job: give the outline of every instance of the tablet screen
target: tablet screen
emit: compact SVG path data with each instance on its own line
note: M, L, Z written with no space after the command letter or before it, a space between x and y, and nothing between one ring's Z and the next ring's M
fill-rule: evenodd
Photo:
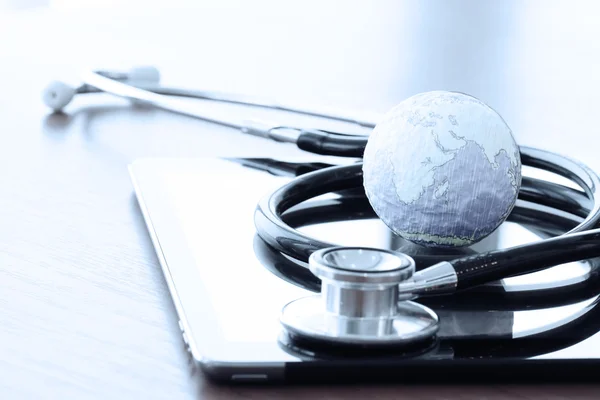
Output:
M316 294L310 287L286 276L284 258L265 258L264 254L273 254L256 235L254 212L259 200L294 177L289 168L277 169L278 160L259 160L253 163L216 159L192 160L140 160L131 169L138 196L177 304L193 343L200 356L223 361L258 362L306 361L303 357L288 351L279 341L282 330L279 320L281 309L288 302L303 296ZM508 357L537 358L595 358L600 356L600 326L596 329L599 311L596 306L597 296L570 296L557 292L551 306L546 307L537 299L535 306L528 307L527 293L559 286L569 293L575 285L584 285L594 279L595 264L587 262L561 265L542 272L506 279L489 287L489 292L515 293L511 300L516 308L491 306L487 310L481 296L474 294L457 307L449 300L447 304L438 301L432 308L440 316L440 341L446 358ZM392 233L378 218L354 219L329 217L322 223L310 213L311 207L305 207L307 225L296 228L314 238L341 245L359 245L397 250L406 248L407 243ZM471 251L482 251L540 240L540 233L523 224L506 222L494 234L472 247ZM519 340L533 338L525 347L519 348ZM302 263L292 263L298 268L302 268ZM315 201L315 210L322 203ZM268 263L278 263L278 269ZM560 305L561 295L566 300Z

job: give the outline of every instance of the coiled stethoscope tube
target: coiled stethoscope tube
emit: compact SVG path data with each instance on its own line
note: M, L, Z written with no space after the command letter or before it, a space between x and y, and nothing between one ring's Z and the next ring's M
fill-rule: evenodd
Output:
M259 235L271 246L289 256L305 262L313 252L325 248L334 247L338 244L317 240L294 229L282 221L281 216L288 209L312 198L332 192L360 188L362 187L362 163L358 163L347 166L339 166L323 169L299 176L263 197L258 204L255 214L255 224ZM565 234L581 232L596 228L600 219L600 179L592 170L573 160L547 151L529 148L521 148L523 165L555 173L583 187L583 194L566 187L559 192L546 190L548 183L538 179L524 177L518 199L550 207L554 207L560 201L564 206L566 198L571 209L565 211L584 217L583 221ZM432 256L424 256L412 255L415 259L418 269L431 265ZM581 210L581 204L586 197L589 210Z
M419 299L421 303L430 306L442 306L446 309L472 310L509 310L513 311L540 308L556 307L585 300L597 295L600 287L600 277L597 270L600 263L599 258L586 261L589 271L575 279L571 275L566 282L560 281L543 285L526 286L526 290L517 290L512 287L507 292L502 285L485 285L450 296L432 296ZM367 196L354 193L352 195L329 199L316 200L308 204L294 207L282 214L282 220L296 230L308 226L343 221L378 218L375 212L370 209ZM579 224L582 219L567 212L571 207L571 200L556 204L556 210L544 208L540 209L533 203L518 203L508 218L508 222L519 224L542 238L558 236L572 229ZM321 280L310 272L307 263L287 256L269 245L257 234L254 241L254 251L264 267L280 278L292 284L317 293L321 291ZM434 263L477 253L469 248L457 249L451 253L436 254L429 249L422 249L418 246L406 246L409 242L401 244L403 252L421 251L420 258L424 268ZM565 188L549 182L547 192L549 196L554 190L561 191Z

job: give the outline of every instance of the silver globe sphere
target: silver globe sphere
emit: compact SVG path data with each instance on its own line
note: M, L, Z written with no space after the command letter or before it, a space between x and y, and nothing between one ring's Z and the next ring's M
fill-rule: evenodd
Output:
M363 182L367 197L375 212L392 231L411 242L434 247L460 247L474 244L494 232L506 219L514 207L521 184L521 162L519 149L510 129L501 116L490 107L474 97L457 92L433 91L411 96L388 112L371 133L363 157Z

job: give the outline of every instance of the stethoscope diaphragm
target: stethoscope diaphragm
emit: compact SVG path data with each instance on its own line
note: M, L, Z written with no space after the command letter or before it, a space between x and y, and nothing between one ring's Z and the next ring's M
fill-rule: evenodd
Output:
M364 347L409 345L433 337L439 329L439 320L434 311L420 304L408 300L405 295L400 293L400 284L414 278L415 264L411 257L394 251L361 247L335 247L314 252L309 259L309 267L312 273L321 279L321 294L296 299L284 306L280 317L280 321L285 330L294 336L317 342L331 343Z

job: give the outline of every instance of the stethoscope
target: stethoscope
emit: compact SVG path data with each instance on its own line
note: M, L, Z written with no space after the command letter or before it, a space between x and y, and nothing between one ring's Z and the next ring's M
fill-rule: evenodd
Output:
M420 303L432 309L439 317L439 330L435 341L425 337L419 342L404 342L392 349L380 346L345 346L341 343L320 343L289 331L283 331L277 340L283 350L303 360L343 359L347 362L360 362L365 359L384 358L420 360L433 358L439 360L477 358L535 357L570 347L597 333L600 328L598 298L600 292L599 259L592 259L584 262L590 268L585 277L574 279L572 274L566 280L561 276L551 283L552 287L527 287L523 290L517 290L511 285L505 289L502 285L485 285L450 296L431 296L418 299ZM377 215L370 209L363 192L345 192L341 197L320 199L285 212L282 217L285 223L297 229L317 225L364 219L376 219ZM580 219L574 215L561 212L573 206L567 197L557 200L556 209L541 209L532 204L519 204L510 215L509 222L526 227L542 238L560 235L578 225ZM284 281L318 294L322 289L321 280L310 271L306 263L285 255L268 244L257 234L254 240L254 252L262 265ZM329 166L310 163L296 163L267 159L236 159L232 162L280 176L295 177ZM562 317L549 321L544 318L537 324L522 324L524 314L552 309ZM388 246L406 248L415 251L410 242L399 239ZM432 258L423 260L424 264L437 261L441 257L452 258L452 254L434 256L428 248ZM548 194L561 187L549 182ZM473 254L471 249L461 249L456 253ZM568 305L570 312L558 311Z
M323 343L372 347L406 345L435 337L439 329L439 318L430 308L415 301L420 298L451 295L508 277L529 273L561 264L600 256L600 229L596 229L600 216L600 178L585 165L560 155L538 149L520 147L522 165L558 174L582 188L582 192L533 178L524 177L519 196L520 200L549 208L563 205L564 211L580 217L580 222L573 228L561 235L530 244L463 257L450 254L424 255L375 248L339 246L312 238L291 227L284 221L283 213L319 195L360 191L362 180L361 163L323 168L298 176L266 196L259 203L254 216L257 233L268 245L287 257L308 263L309 269L321 282L321 293L292 301L283 308L280 320L285 330L296 337ZM193 98L275 109L325 118L371 128L377 124L346 117L315 112L229 94L160 87L157 69L145 67L122 73L107 70L84 73L80 87L72 87L62 82L53 82L43 92L43 101L55 111L60 111L78 94L104 92L159 108L237 129L244 133L296 145L299 149L315 154L361 159L369 136L349 134L258 122L235 123L205 116L189 103L169 96Z

